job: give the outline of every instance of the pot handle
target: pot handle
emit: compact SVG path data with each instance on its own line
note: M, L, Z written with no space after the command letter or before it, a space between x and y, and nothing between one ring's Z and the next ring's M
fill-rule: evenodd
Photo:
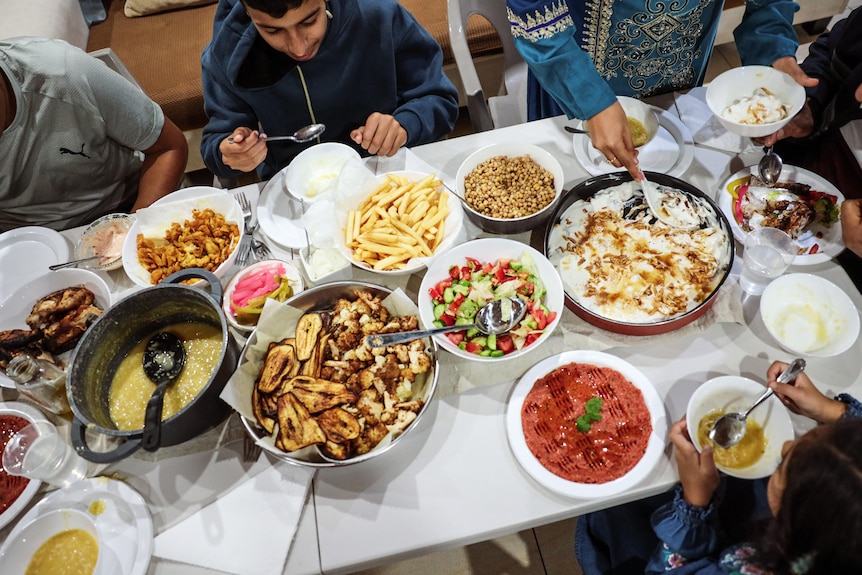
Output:
M197 278L202 279L208 282L210 286L210 291L206 293L220 306L222 302L223 294L223 288L218 278L211 272L202 268L190 268L177 271L163 279L161 283L171 283L176 284L188 279Z
M112 463L123 459L131 455L141 447L141 438L136 438L129 439L112 451L102 452L96 452L91 450L87 444L85 436L87 426L83 422L76 418L72 421L70 433L71 440L76 452L83 458L94 463L105 464Z

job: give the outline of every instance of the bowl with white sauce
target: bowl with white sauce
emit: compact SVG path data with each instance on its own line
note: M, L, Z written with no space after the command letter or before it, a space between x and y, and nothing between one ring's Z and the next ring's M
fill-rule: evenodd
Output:
M711 111L725 128L732 133L751 138L762 137L775 133L786 125L803 107L806 97L805 89L789 75L769 66L743 66L726 71L715 78L707 87L706 101Z
M116 269L122 266L122 256L125 239L135 220L135 215L120 213L112 213L101 217L86 227L76 244L74 260L95 257L100 259L88 261L83 267L106 271Z
M617 172L591 178L577 185L561 199L545 230L544 252L562 278L567 307L587 322L606 330L627 335L656 335L676 330L698 319L710 308L728 276L733 262L733 238L728 221L712 199L693 185L668 175L648 172L646 177L659 188L662 196L675 199L675 209L691 210L687 218L698 224L692 228L674 228L658 220L646 205L640 185L627 172Z
M761 297L760 306L760 315L769 333L783 349L793 354L814 357L830 357L845 352L856 342L860 329L859 313L848 295L835 284L819 276L805 273L792 273L777 278L768 285Z

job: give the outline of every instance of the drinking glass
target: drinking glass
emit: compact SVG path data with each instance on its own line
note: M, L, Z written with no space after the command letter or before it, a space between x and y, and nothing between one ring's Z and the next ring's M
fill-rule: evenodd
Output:
M80 457L62 436L54 425L46 421L38 421L25 426L14 435L8 442L2 456L3 467L9 474L22 476L43 481L57 487L62 488L86 477L87 469L87 461Z
M740 286L747 292L754 295L760 295L771 281L784 273L794 260L797 250L794 240L785 232L776 228L768 227L755 227L746 237L743 253L743 265L740 280Z

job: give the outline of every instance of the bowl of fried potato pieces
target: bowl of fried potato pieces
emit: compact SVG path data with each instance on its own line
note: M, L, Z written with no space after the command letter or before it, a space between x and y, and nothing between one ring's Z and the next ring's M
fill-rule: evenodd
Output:
M226 400L240 413L244 427L262 448L279 459L302 466L331 467L354 464L376 457L389 450L414 428L433 397L438 377L437 345L429 337L372 351L365 337L379 333L419 329L418 308L402 291L364 282L346 281L316 286L283 303L267 302L261 319L244 348Z
M397 171L370 177L355 191L336 200L336 219L341 233L336 234L336 246L355 267L384 275L405 275L421 270L438 254L444 252L454 245L463 224L463 211L460 203L435 174L412 171Z
M233 265L243 230L242 210L233 195L216 188L200 186L176 191L147 207L136 212L136 220L132 225L124 242L122 256L124 271L135 284L146 287L160 283L166 277L177 271L192 268L204 268L220 278Z

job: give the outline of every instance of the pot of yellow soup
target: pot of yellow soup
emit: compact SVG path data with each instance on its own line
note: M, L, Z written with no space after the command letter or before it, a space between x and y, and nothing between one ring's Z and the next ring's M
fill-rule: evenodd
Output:
M157 285L137 292L116 303L92 324L72 354L67 382L67 393L74 416L71 435L76 450L83 458L100 463L110 463L127 457L142 447L145 408L155 386L143 373L143 350L150 337L162 331L171 332L182 340L186 351L186 362L180 375L169 385L165 394L160 437L157 445L144 447L152 451L192 439L224 420L231 408L218 397L236 366L238 347L228 329L228 323L221 306L222 288L217 278L205 269L190 269L175 273ZM94 451L87 443L85 431L101 433L119 439L121 443L110 451ZM199 278L209 282L209 291L180 283L186 280Z

